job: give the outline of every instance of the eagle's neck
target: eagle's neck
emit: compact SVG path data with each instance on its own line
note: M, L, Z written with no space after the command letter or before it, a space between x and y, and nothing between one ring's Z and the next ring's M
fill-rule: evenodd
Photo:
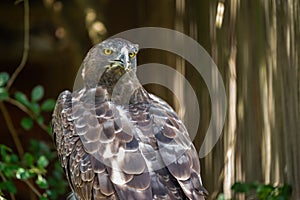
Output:
M106 69L104 73L102 75L98 83L98 86L101 86L107 90L109 96L112 96L113 93L117 83L121 80L122 76L127 72L122 68L119 67L115 69Z
M115 68L117 69L110 70L106 70L102 75L98 83L98 87L99 85L107 91L107 98L105 98L109 101L112 101L117 104L120 105L127 105L125 104L144 102L149 100L149 96L147 92L142 86L137 78L135 71L131 71L127 72L122 68Z

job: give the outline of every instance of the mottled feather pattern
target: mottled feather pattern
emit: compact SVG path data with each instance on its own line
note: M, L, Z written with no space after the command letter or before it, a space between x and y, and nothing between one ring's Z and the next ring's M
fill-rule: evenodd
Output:
M89 101L84 98L85 94L93 91L80 91L74 97L69 93L60 96L55 112L59 117L54 119L54 130L56 142L63 167L68 170L67 176L78 199L91 199L95 195L105 197L117 198L117 195L126 199L147 199L180 199L183 191L191 199L199 199L203 193L200 189L202 185L199 176L200 168L196 152L190 141L185 141L186 131L184 126L174 113L174 111L161 100L156 97L154 101L151 97L143 103L135 102L129 105L128 111L124 111L121 107L115 106L100 96L95 95L95 107L91 106ZM64 124L62 132L61 127L57 124ZM94 120L89 117L94 113ZM188 186L190 183L198 187ZM123 111L123 117L118 113ZM89 141L84 146L83 141ZM121 148L124 153L119 153ZM121 159L119 154L124 154ZM117 188L119 194L115 193ZM73 108L73 112L68 111Z
M61 164L64 169L71 188L74 193L73 198L80 199L118 199L123 200L146 199L189 199L193 200L203 199L206 192L202 185L200 174L200 166L197 153L189 137L187 130L174 111L168 104L156 96L149 94L141 87L136 87L128 100L128 104L124 104L121 97L127 92L126 87L132 87L132 79L128 76L122 83L123 90L118 91L116 100L111 99L111 92L107 88L108 81L103 85L99 84L94 87L84 87L73 92L66 91L60 94L53 115L53 128L54 138Z

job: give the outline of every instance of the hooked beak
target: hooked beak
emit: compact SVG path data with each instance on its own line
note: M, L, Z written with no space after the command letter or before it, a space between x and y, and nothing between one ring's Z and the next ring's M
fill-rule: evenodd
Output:
M116 62L122 67L126 70L124 71L129 71L131 68L130 57L129 59L128 50L126 48L122 48L121 51L121 55L114 61Z
M129 62L125 59L121 59L123 58L116 60L114 60L110 63L112 63L112 67L116 67L118 66L124 68L125 71L129 71L131 68L131 63Z

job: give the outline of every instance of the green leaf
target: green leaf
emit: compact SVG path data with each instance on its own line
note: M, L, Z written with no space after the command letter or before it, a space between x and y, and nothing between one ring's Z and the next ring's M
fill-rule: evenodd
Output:
M225 200L225 195L222 193L218 195L217 200Z
M20 166L9 164L1 163L1 170L5 177L9 178L13 178L15 177L15 173L16 171L19 167Z
M46 190L46 195L48 196L52 196L53 192L54 192L56 191Z
M43 200L48 200L47 196L45 195L47 194L44 194L38 199Z
M31 93L31 98L32 102L36 102L40 100L41 100L44 95L44 88L40 85L38 85L34 87Z
M6 157L8 153L11 153L12 151L12 149L3 144L0 144L0 153L1 157Z
M37 166L40 168L45 168L49 163L48 159L44 156L40 156L37 162Z
M30 103L29 107L31 111L37 115L40 113L40 107L38 103L34 102L33 102L31 103Z
M42 103L41 108L42 110L48 112L53 110L55 106L55 102L56 104L55 100L51 99L48 99L46 100Z
M13 163L17 163L19 160L18 156L16 154L12 154L11 157L11 162Z
M25 153L24 155L24 159L25 163L29 166L33 166L34 162L34 158L32 154L28 153Z
M0 87L0 101L6 100L9 96L9 94L5 88Z
M0 75L0 87L3 86L5 86L9 79L9 74L5 72L1 72Z
M43 124L44 120L45 119L41 116L38 116L37 119L36 119L39 124Z
M29 152L31 152L35 159L38 160L41 156L45 156L47 159L51 161L52 160L55 158L56 158L56 153L53 153L51 150L50 146L46 143L42 141L32 140L34 139L30 140Z
M237 193L247 193L249 190L249 188L246 183L237 182L233 184L231 188L233 190Z
M283 194L283 195L288 197L289 196L291 195L292 191L292 187L288 184L284 184L283 186L279 188L281 194Z
M18 156L15 154L13 154L11 149L5 145L0 145L0 160L6 163L13 164L18 162L19 160Z
M30 102L28 100L27 96L23 93L19 91L18 91L16 92L15 93L15 99L22 104L28 107L29 107Z
M44 189L48 188L48 183L46 179L41 175L38 175L38 177L36 181L36 183L40 188Z
M21 122L21 126L26 130L30 130L33 126L33 120L32 119L28 117L23 117L25 118L22 118Z
M267 199L268 196L271 195L271 194L274 189L275 188L271 185L261 185L257 188L256 193L257 193L259 198L262 199Z
M276 200L288 200L288 196L278 195L280 196L276 196Z
M17 179L26 180L32 176L32 175L29 171L29 170L23 168L19 168L16 173L16 177Z
M2 157L2 160L6 163L10 163L11 161L11 155L6 155Z
M11 193L15 194L17 191L17 190L13 182L9 180L1 182L0 183L0 188L4 190L6 190Z

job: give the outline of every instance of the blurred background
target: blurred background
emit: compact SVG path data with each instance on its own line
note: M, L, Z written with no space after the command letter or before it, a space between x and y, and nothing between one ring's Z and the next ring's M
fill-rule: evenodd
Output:
M210 153L201 160L201 172L204 185L209 192L208 199L300 199L300 155L298 147L300 140L300 0L166 0L162 1L140 0L86 0L69 1L65 0L0 0L0 121L0 195L7 199L64 199L70 191L63 173L59 166L49 128L54 101L62 90L72 90L76 74L85 55L92 45L120 32L134 28L149 26L167 28L179 31L195 39L210 55L218 67L225 85L228 105L227 117L221 138ZM204 81L192 66L180 57L164 51L148 49L140 52L138 56L138 64L153 62L161 63L175 68L189 80L198 97L201 120L197 136L193 142L199 151L208 126L211 114L209 93ZM177 110L180 106L169 89L156 85L146 85L149 91L163 98Z

